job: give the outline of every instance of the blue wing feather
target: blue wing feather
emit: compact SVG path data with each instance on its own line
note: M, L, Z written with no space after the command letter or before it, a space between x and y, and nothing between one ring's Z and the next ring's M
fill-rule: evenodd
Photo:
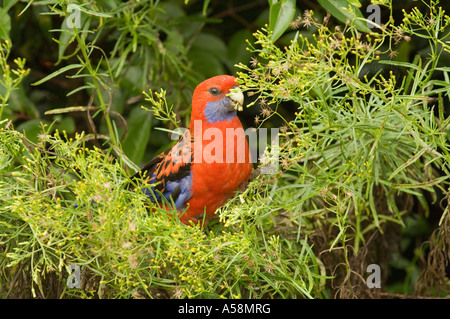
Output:
M190 174L178 180L171 180L165 181L165 178L171 179L171 176L163 176L163 178L158 180L157 177L156 172L149 181L150 184L161 182L161 183L155 186L147 188L143 188L142 191L149 197L152 202L161 202L161 196L163 196L170 201L171 195L177 209L183 209L186 201L190 199L192 195L191 192L192 178ZM162 190L159 186L163 184L164 182L165 186Z
M174 202L177 209L183 209L186 201L190 199L192 195L191 189L192 183L192 176L191 169L192 155L189 148L190 155L186 161L180 161L180 152L182 152L187 142L184 135L177 144L170 149L156 157L143 167L140 172L136 173L132 178L138 176L147 177L148 183L157 185L150 187L146 187L141 189L152 202L161 202L163 196L170 201L170 196ZM174 153L178 161L174 164L173 155Z

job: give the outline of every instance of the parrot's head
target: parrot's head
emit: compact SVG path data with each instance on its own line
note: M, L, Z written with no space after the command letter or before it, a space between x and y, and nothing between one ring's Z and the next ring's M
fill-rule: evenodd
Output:
M199 84L194 91L192 102L192 107L191 122L194 120L202 120L211 123L230 120L234 118L237 110L242 110L242 106L244 101L244 97L242 92L239 88L237 83L235 77L227 75L220 75L208 79Z

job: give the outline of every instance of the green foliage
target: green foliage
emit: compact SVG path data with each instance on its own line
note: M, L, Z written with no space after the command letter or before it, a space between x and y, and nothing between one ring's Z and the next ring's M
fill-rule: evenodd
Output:
M1 297L157 298L317 298L397 296L410 293L416 296L449 296L448 277L443 266L448 263L449 231L449 131L450 119L449 18L435 0L423 3L421 7L395 11L389 1L373 1L388 8L387 22L378 29L368 29L359 0L323 0L294 19L301 5L289 0L244 3L200 1L53 1L5 1L0 11L0 153L0 293ZM175 213L152 205L141 192L130 190L128 175L171 143L166 133L187 125L191 94L195 85L207 76L237 72L241 86L249 95L247 111L260 129L280 126L280 144L267 148L266 155L278 156L280 165L275 174L261 174L217 213L221 217L203 229L180 224ZM365 284L367 264L379 264L382 269L382 289L369 289ZM69 265L81 266L81 289L68 288ZM29 24L39 31L32 38L20 28ZM391 279L393 272L404 271L404 277ZM248 127L248 117L240 116Z
M18 58L13 61L17 65L17 69L12 69L8 63L10 53L11 49L11 42L8 40L3 41L5 42L0 43L0 66L1 70L2 78L0 78L0 119L2 118L4 110L11 95L14 89L18 87L24 78L29 72L25 67L26 59Z
M161 123L153 117L144 131L131 127L140 124L135 115L140 112L143 90L164 88L167 92L167 96L179 117L187 121L192 89L205 77L232 72L235 63L245 60L245 45L243 38L247 33L237 33L236 39L244 45L236 45L228 48L221 36L202 30L207 23L216 24L221 20L206 17L209 1L192 1L187 6L179 1L138 1L124 2L119 0L86 2L82 1L55 1L35 1L19 8L21 3L4 5L2 17L9 18L7 12L22 13L16 24L19 30L23 24L37 23L49 40L34 41L33 46L41 46L50 54L39 58L52 66L50 70L45 70L46 74L41 76L36 71L30 80L35 87L34 92L42 92L38 99L31 100L21 85L16 86L15 95L2 116L19 122L25 115L27 120L35 120L18 129L25 132L28 138L35 140L41 123L54 123L54 127L68 131L72 123L59 123L62 117L51 115L62 114L75 117L82 112L89 112L87 121L77 124L95 136L97 146L106 145L122 146L128 156L138 164L153 155L155 145L162 147L169 142L167 137L153 139L150 128ZM53 97L55 84L64 88L65 100ZM199 2L203 2L202 14L188 9ZM38 20L33 16L24 21L20 18L37 13ZM136 153L136 142L141 150ZM33 48L39 53L43 48ZM39 105L35 105L33 100L38 100Z
M289 26L293 19L296 11L295 0L286 0L280 1L277 0L273 1L269 1L270 7L269 29L273 32L271 39L274 43L284 33Z
M347 273L353 270L349 256L357 254L361 247L367 244L373 231L386 232L387 224L396 223L404 226L404 217L412 212L407 198L417 200L428 217L430 208L425 196L430 193L435 201L438 193L448 198L449 191L450 159L448 136L450 117L444 115L449 99L449 68L438 65L442 54L449 51L448 41L450 18L433 3L428 21L418 9L406 14L401 25L387 24L380 33L361 34L356 27L348 25L345 31L333 30L321 23L309 12L303 17L318 29L310 40L298 33L289 46L281 49L271 42L272 33L263 29L255 33L255 45L251 45L251 50L255 55L250 66L239 65L245 72L239 73L241 85L259 98L252 103L259 103L262 109L262 119L256 118L262 124L278 116L284 123L280 137L280 171L267 197L255 204L250 196L238 210L226 210L224 214L244 216L254 207L258 207L255 214L281 215L283 220L296 229L297 237L316 231L319 227L329 233L324 234L327 250L343 249L343 260ZM379 59L384 47L388 52L394 43L409 41L414 35L428 40L431 51L426 60L418 56L410 63ZM297 109L294 120L286 120L281 113L286 102L292 102ZM355 283L350 275L339 284L341 296L354 295L350 288L346 288L347 282ZM392 70L381 69L386 65L397 67L402 73L397 77ZM447 207L441 217L440 226L449 212ZM378 70L372 75L369 70L378 65ZM435 79L441 73L445 80Z
M316 296L320 294L319 269L307 242L293 244L300 253L294 256L292 250L286 254L278 237L265 234L258 228L250 224L228 228L222 224L213 225L208 233L197 227L187 227L176 220L169 220L166 210L148 205L143 192L126 190L127 176L120 163L97 148L85 148L85 136L79 133L73 139L57 132L53 136L43 133L38 144L31 144L19 132L3 128L0 133L1 159L0 191L2 218L0 222L2 289L13 284L20 286L21 282L11 282L19 275L32 280L32 296L53 297L55 292L48 290L50 278L57 276L62 291L60 296L116 298L161 297L160 289L164 288L166 297L227 297L236 298ZM83 289L70 289L64 284L67 277L66 266L74 264L82 267ZM15 296L14 290L4 290L3 297Z
M358 31L363 32L370 33L370 30L367 25L364 21L364 17L359 8L361 5L358 0L351 1L349 0L331 0L333 1L325 0L318 0L321 6L329 12L341 22L344 23L352 23L354 20L354 26Z

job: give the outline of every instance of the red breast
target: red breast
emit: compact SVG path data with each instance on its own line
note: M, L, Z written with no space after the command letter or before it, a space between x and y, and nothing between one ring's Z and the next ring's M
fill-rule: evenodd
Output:
M196 216L201 216L205 211L207 220L213 217L216 210L221 206L229 199L242 183L248 180L252 169L251 158L248 143L241 123L236 116L231 120L212 124L202 121L201 124L202 137L212 128L223 137L221 142L215 140L219 134L211 140L202 139L202 162L196 162L195 159L200 157L194 155L194 162L191 167L192 173L192 197L187 203L189 207L188 211L179 220L189 219ZM211 142L217 146L221 145L221 149L212 147ZM194 152L199 152L200 149L194 145ZM207 163L213 159L213 163Z

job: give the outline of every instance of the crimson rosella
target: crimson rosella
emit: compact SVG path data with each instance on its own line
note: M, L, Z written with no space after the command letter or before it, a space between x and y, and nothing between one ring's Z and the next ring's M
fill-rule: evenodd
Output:
M210 78L199 84L193 93L191 117L189 126L180 139L174 146L152 160L133 176L144 177L151 186L141 189L153 202L162 202L162 196L175 204L180 221L185 224L206 222L214 216L216 210L220 207L243 185L247 182L252 170L251 158L248 145L242 125L236 114L242 107L244 97L233 76L223 75Z

